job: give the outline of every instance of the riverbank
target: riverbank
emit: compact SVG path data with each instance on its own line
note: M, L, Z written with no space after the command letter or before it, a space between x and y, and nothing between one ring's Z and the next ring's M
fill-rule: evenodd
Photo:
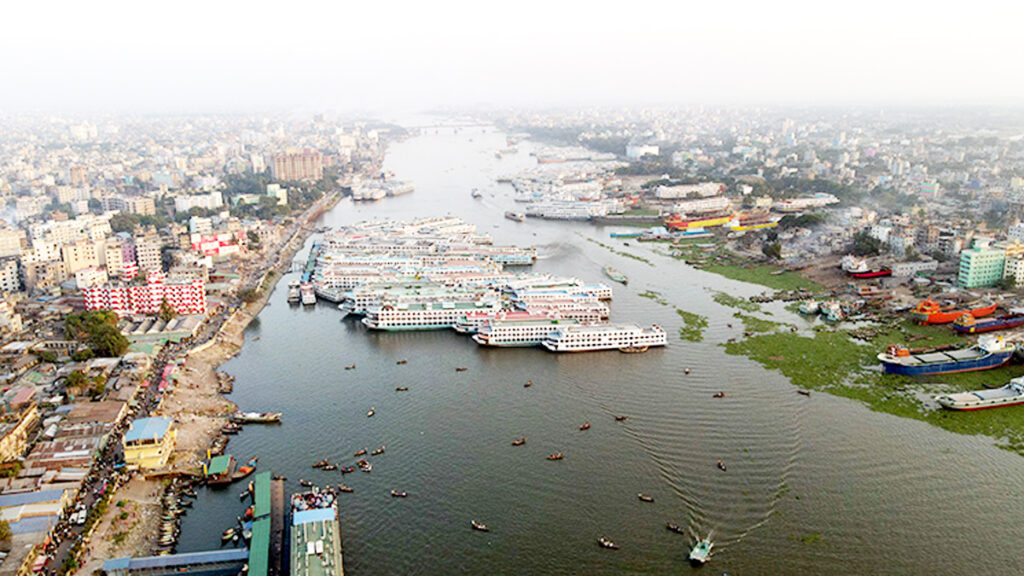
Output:
M270 249L253 274L257 298L251 302L243 303L230 315L225 318L212 339L187 351L176 386L164 394L159 409L153 414L172 418L177 429L176 444L168 465L169 470L184 473L194 473L201 469L208 449L237 406L219 393L216 372L221 365L240 351L244 342L244 330L266 305L275 281L288 271L294 258L314 230L312 221L334 206L340 198L338 192L326 196L308 209L299 217L280 248ZM164 481L147 479L139 473L110 499L123 504L110 506L100 521L82 559L83 573L90 574L101 568L104 560L121 556L145 556L156 552L155 539L163 509L159 501Z

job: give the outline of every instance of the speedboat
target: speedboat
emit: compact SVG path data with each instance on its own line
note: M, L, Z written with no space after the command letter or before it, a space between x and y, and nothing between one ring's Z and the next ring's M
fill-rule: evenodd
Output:
M616 549L620 548L613 542L607 538L601 536L597 541L600 546L604 548L611 549Z
M653 503L654 501L653 497L649 495L641 493L638 494L638 499L644 502L646 502Z
M707 537L699 539L689 554L690 561L697 564L704 564L709 560L713 545L710 539L710 533Z
M548 456L547 459L553 461L555 461L560 460L564 458L564 454L559 452L560 453L555 453Z
M338 483L337 488L340 492L350 493L354 492L354 488L351 487L344 484L339 484Z
M489 532L489 528L486 524L473 520L471 523L472 529L484 532Z
M526 440L526 439L525 435L524 437L512 441L512 446L519 446L525 444Z
M586 430L590 429L591 425L588 421L583 424L579 426L579 430L583 431Z
M403 491L391 490L391 496L394 497L400 498L404 498L408 496L407 492Z
M718 392L713 394L713 398L724 398L725 396L724 390L723 392Z
M367 417L371 417L374 416L375 412L375 408L371 408L367 413Z

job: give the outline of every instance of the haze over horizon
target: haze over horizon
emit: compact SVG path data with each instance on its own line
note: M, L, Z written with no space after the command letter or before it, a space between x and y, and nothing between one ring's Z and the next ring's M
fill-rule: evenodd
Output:
M964 9L962 4L919 8L872 0L844 9L813 2L719 4L638 2L608 5L528 1L500 6L459 2L360 4L185 2L160 7L147 3L20 3L7 7L9 27L0 38L0 74L6 89L0 92L0 112L210 112L306 109L379 111L445 106L570 106L675 104L771 105L1018 106L1024 101L1024 78L1015 70L1024 53L1015 29L1024 18L1024 6L985 0Z

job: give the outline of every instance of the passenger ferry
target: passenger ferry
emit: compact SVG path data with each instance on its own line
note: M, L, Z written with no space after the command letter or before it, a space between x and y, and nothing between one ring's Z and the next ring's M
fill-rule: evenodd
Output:
M574 299L554 300L546 300L528 303L515 303L519 309L537 312L557 310L563 317L576 319L584 323L595 323L610 318L610 309L607 304L592 297L578 297Z
M294 494L291 499L290 554L291 576L339 576L344 575L340 527L336 497L332 490L320 490L314 487L311 491Z
M549 319L560 317L556 312L549 315L523 310L514 310L502 309L498 311L471 311L465 314L453 327L457 332L465 334L476 334L480 328L489 322L495 320L525 321Z
M287 301L290 303L297 303L301 300L300 287L300 281L291 281L288 285Z
M553 352L573 352L617 349L624 352L642 352L653 346L665 346L667 342L666 332L659 326L654 324L649 328L643 328L634 324L607 324L603 325L582 325L561 327L550 335L543 343L544 347Z
M592 285L583 285L559 289L533 289L519 290L515 291L513 298L520 301L526 302L546 300L561 299L591 296L595 297L599 300L612 300L613 292L611 287L602 283Z
M368 310L366 316L361 322L370 329L395 331L410 330L427 330L451 328L470 311L497 311L501 308L497 301L478 301L474 302L436 302L387 304Z
M509 347L539 346L550 337L552 333L559 329L576 325L577 321L570 319L550 319L520 321L512 320L493 320L484 324L472 338L480 346Z
M316 305L316 297L312 283L301 283L300 287L301 301L303 305Z

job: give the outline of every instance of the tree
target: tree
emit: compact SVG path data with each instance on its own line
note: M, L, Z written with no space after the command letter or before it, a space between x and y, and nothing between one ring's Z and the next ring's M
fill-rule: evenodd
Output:
M259 297L259 294L257 290L251 288L247 288L239 291L239 296L244 302L249 303L256 301Z
M776 241L776 242L765 243L762 247L762 252L768 257L775 260L781 259L782 255L782 247L780 242Z
M862 230L854 236L851 251L855 256L872 256L881 253L881 241L869 234L867 230Z
M8 522L4 520L0 520L0 541L7 541L11 538L12 534L10 527Z
M996 287L1000 289L1009 291L1015 289L1017 285L1016 278L1013 276L1005 276L996 283Z
M74 395L79 395L89 382L89 380L84 373L78 370L75 370L68 375L65 380L65 388L68 393Z
M169 303L165 297L161 302L158 317L165 322L169 322L176 317L176 312L174 308Z
M260 240L258 234L252 230L248 230L246 234L250 250L251 249L258 248L260 244Z
M48 350L35 351L36 356L40 359L41 362L54 363L57 361L57 356L55 352Z
M65 331L68 338L77 340L86 344L96 356L105 357L114 357L123 355L130 344L117 327L118 315L108 310L99 310L67 315L65 319Z

